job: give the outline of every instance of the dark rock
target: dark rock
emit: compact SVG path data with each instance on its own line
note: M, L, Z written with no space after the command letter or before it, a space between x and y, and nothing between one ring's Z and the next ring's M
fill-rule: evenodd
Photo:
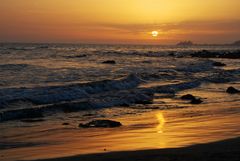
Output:
M87 57L87 55L85 54L81 54L83 55L77 55L74 57L78 58Z
M193 57L204 58L220 58L235 59L239 59L240 57L240 52L239 50L233 51L217 52L205 50L201 50L203 51L198 51L190 55Z
M196 97L190 94L186 94L188 95L184 95L180 98L184 100L190 100L190 103L193 104L201 104L203 102L200 98L196 98Z
M104 61L101 63L106 64L115 64L117 63L113 60L106 60L108 61Z
M201 104L203 101L199 98L194 98L196 99L192 99L190 103L193 104Z
M206 50L201 50L203 51L198 51L190 55L193 57L206 58L215 58L219 57L220 54L219 53Z
M173 52L169 52L169 54L168 55L173 57L174 55L175 57L175 53Z
M62 125L71 125L69 123L65 122L66 123L62 123Z
M110 128L119 127L123 125L119 122L110 120L94 120L88 123L84 124L81 124L80 122L79 127L86 128Z
M226 64L219 62L215 62L211 65L216 66L220 66L218 67L226 66Z
M130 107L130 104L126 103L123 103L118 106L125 107Z
M240 90L237 89L233 87L229 87L226 91L227 93L232 94L240 93Z
M87 57L87 55L85 54L79 54L81 55L77 55L65 56L67 58L80 58Z
M181 98L181 99L186 100L191 100L196 99L193 95L189 94L185 95L184 94Z

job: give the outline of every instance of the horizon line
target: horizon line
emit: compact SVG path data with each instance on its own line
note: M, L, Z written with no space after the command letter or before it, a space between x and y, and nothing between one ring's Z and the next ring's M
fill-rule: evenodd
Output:
M210 45L214 46L223 45L237 45L233 43L235 43L240 41L240 40L237 40L230 43L199 43L195 43L189 40L183 40L185 41L180 41L176 43L157 44L149 43L118 43L112 42L114 43L108 43L90 42L17 42L19 41L13 42L15 41L9 42L1 42L0 40L0 44L70 44L75 45L73 44L80 45L136 45L153 46L203 46ZM184 42L188 42L186 41L192 42L192 45L179 45L177 44Z

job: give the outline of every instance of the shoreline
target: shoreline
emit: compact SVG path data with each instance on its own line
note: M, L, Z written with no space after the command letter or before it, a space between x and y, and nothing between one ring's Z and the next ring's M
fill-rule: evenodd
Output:
M151 107L165 105L160 102L165 101L169 106L177 104L180 107L187 107L170 110L150 110L140 114L133 111L123 111L129 114L109 117L109 119L115 120L121 122L124 126L117 128L111 128L97 129L99 128L83 129L78 127L78 123L83 122L80 120L75 120L79 118L79 113L74 114L64 114L64 118L77 116L72 122L61 119L49 121L45 121L38 123L31 123L32 127L16 128L16 123L12 122L11 126L13 126L12 130L6 127L1 136L5 141L2 145L8 147L0 151L3 154L0 159L5 160L32 160L49 158L61 158L73 156L89 156L88 160L95 159L91 157L98 155L103 156L107 158L112 155L119 155L124 156L125 152L134 157L140 155L136 160L148 160L142 156L142 152L147 154L156 151L161 153L170 149L186 149L182 147L194 147L198 144L208 145L208 143L215 142L232 138L240 137L239 124L239 102L234 100L238 99L238 95L229 97L228 93L217 91L224 88L230 84L225 84L224 86L208 85L178 93L177 98L188 93L208 99L204 103L197 105L190 105L178 99L159 99L155 98L154 103ZM218 152L219 155L227 149L234 147L239 147L239 139L227 146L221 144L222 151ZM108 112L114 114L121 109L116 107L116 109L97 111L101 114ZM191 157L195 157L195 151L185 154ZM180 155L176 152L176 158L172 159L164 159L174 161ZM68 126L62 125L63 122L69 122ZM204 89L218 89L213 91L207 91ZM89 161L86 159L78 159L80 160ZM149 149L159 149L157 150L147 150ZM21 124L26 126L26 123ZM18 130L18 135L15 134ZM208 151L203 152L208 154ZM210 147L209 152L212 150ZM222 100L224 97L224 103ZM106 119L104 116L102 119ZM120 160L126 160L125 158ZM104 157L102 160L105 161Z
M34 161L76 161L74 160L82 161L80 160L89 161L123 161L121 160L128 161L136 161L134 160L142 161L146 160L163 161L180 161L184 160L189 161L215 161L213 160L220 161L238 161L240 157L240 137L236 138L210 143L193 145L188 147L178 148L157 149L149 150L132 151L118 152L114 152L98 154L78 155L74 156L59 158L50 159L36 160Z

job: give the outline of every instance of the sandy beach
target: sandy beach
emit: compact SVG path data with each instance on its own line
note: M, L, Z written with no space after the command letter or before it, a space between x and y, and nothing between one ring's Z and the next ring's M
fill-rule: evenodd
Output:
M128 161L144 161L148 160L153 161L184 161L182 160L189 161L239 161L240 157L240 138L234 138L236 139L231 139L212 143L196 145L182 148L174 148L170 149L152 150L133 151L123 152L117 152L101 154L84 155L52 159L40 160L37 161L123 161L121 160Z

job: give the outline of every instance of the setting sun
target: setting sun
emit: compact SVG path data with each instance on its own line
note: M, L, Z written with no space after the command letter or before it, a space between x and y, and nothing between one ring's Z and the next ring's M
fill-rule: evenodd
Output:
M157 37L159 35L158 31L152 31L152 33L151 33L153 37Z

